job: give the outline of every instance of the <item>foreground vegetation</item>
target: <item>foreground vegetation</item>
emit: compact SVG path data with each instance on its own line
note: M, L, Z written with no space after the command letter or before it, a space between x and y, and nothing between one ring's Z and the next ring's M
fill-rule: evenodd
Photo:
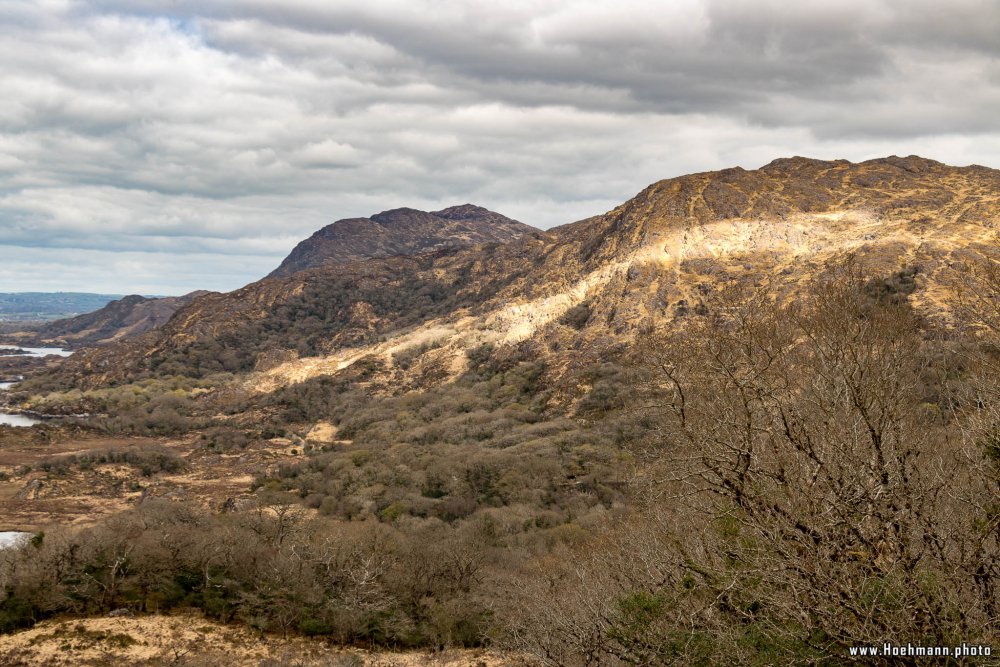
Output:
M0 552L0 630L12 631L57 613L160 612L192 607L215 619L278 633L329 637L339 642L407 647L495 645L511 649L550 664L796 664L846 661L848 646L889 641L919 645L989 644L997 635L1000 573L1000 311L1000 276L995 265L969 266L951 327L923 319L910 306L915 270L875 281L850 268L819 281L807 303L775 304L765 291L734 290L719 296L678 328L646 334L627 357L603 360L575 379L585 388L570 405L556 400L546 356L533 346L469 351L470 371L457 381L424 391L372 396L363 363L351 375L306 381L262 398L219 394L225 377L165 380L72 396L118 415L97 423L110 432L195 433L206 450L237 453L256 440L285 436L302 445L296 463L273 466L255 477L253 497L219 512L154 498L98 526L42 534L20 549ZM336 438L311 442L308 428L328 421ZM152 451L153 474L179 464Z

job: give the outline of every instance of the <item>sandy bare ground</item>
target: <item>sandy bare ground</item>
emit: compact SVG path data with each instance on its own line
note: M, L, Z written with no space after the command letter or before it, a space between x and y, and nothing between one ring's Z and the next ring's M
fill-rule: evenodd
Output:
M262 636L246 628L216 624L196 615L51 620L12 635L0 636L0 665L54 667L118 665L200 667L277 667L287 665L306 667L519 667L529 665L523 659L508 657L484 650L448 650L441 652L378 652L334 646L324 641L298 637L285 639L279 636Z

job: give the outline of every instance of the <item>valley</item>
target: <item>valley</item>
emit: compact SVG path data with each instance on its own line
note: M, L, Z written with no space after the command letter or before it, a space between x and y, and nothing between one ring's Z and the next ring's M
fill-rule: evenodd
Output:
M197 292L162 305L128 297L94 312L2 339L30 354L0 356L5 422L0 429L0 531L30 533L30 541L0 550L2 656L64 665L51 647L63 641L95 665L106 655L167 665L185 614L210 628L190 658L217 659L228 635L258 638L257 663L283 649L319 662L315 647L377 651L360 659L375 664L425 664L408 651L454 650L458 664L790 664L837 661L847 646L890 636L988 641L995 629L1000 535L996 515L997 343L1000 339L1000 172L982 167L956 167L910 155L861 162L779 159L753 172L735 168L659 181L605 214L542 232L472 204L429 213L404 208L336 222L304 241L271 275L230 293ZM126 646L98 648L119 633L136 638ZM46 340L73 350L26 347Z

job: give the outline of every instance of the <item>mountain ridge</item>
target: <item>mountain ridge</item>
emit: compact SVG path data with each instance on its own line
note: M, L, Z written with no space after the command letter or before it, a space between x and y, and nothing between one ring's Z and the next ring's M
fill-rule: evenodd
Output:
M550 373L564 374L632 341L638 331L695 315L712 293L727 285L766 288L778 299L792 299L823 271L852 260L874 275L888 277L909 266L920 266L918 288L910 299L931 316L947 318L955 261L994 254L1000 206L1000 172L983 167L954 167L912 156L882 158L859 163L790 158L776 160L755 171L736 168L659 180L607 213L494 246L450 247L408 257L377 258L338 265L336 272L319 266L286 277L266 278L232 293L193 300L165 329L107 357L70 359L65 368L82 384L118 382L163 368L182 373L199 348L206 358L229 358L228 370L257 373L248 382L264 391L319 374L337 374L365 357L378 360L390 385L405 380L393 358L406 349L430 346L417 365L438 368L432 375L443 381L463 371L468 351L485 344L503 347L529 343L550 359Z
M167 322L177 310L197 297L210 293L204 290L198 290L178 297L147 297L135 294L122 297L95 311L49 323L35 331L34 335L44 342L55 342L76 347L95 345L106 345L122 339L131 338L158 328Z
M508 242L536 229L479 206L464 204L432 212L427 212L405 207L384 211L365 218L346 218L327 225L299 243L275 270L268 274L268 278L287 276L306 269L382 257L415 254L445 247L458 247L492 242L499 243Z

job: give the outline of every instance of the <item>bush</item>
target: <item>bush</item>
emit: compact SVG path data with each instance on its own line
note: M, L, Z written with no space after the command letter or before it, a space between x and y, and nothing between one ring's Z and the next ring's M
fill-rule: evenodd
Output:
M37 613L31 603L19 597L9 589L0 603L0 633L8 633L33 626L37 619Z
M78 454L63 456L44 460L38 465L42 470L55 472L57 474L66 474L70 466L77 465L81 470L90 469L96 465L113 464L124 464L140 469L144 476L150 476L161 472L176 473L183 471L187 465L185 460L172 450L161 445L141 445L122 449L93 450Z
M592 313L591 306L587 303L582 303L568 309L559 319L560 323L578 330L582 330L590 319Z
M255 627L275 631L330 636L344 642L367 642L412 646L481 644L483 620L488 617L481 598L483 550L459 531L437 524L404 530L373 522L352 525L310 521L279 497L264 497L256 509L216 516L192 505L151 500L134 510L89 528L57 531L37 547L25 546L8 552L0 564L0 580L15 582L0 595L0 631L12 632L56 613L102 613L122 607L163 612L192 606L221 621L237 619ZM127 636L109 636L112 643L129 646Z

